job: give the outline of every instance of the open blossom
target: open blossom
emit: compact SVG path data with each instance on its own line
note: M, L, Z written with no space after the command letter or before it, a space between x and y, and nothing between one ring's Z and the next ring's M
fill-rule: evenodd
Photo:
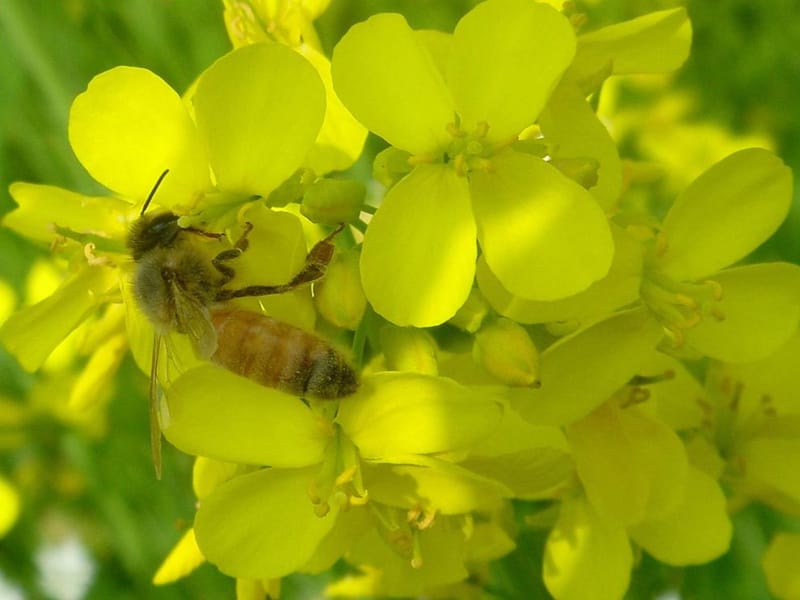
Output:
M548 6L525 0L488 0L463 17L452 35L413 31L399 14L379 14L352 28L337 45L333 59L333 85L347 107L366 126L406 154L409 173L389 190L366 232L361 261L362 277L367 297L378 312L398 325L432 326L451 318L468 297L475 271L476 238L487 263L508 288L527 298L552 299L575 294L606 274L614 251L605 215L592 195L540 157L514 150L519 134L535 121L575 52L575 36L568 20Z

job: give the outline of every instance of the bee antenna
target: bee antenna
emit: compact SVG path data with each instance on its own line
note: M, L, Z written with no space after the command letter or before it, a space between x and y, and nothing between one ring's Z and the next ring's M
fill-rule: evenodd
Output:
M165 169L158 178L148 195L141 210L140 215L141 216L144 214L150 203L155 194L163 180L168 173L170 169Z

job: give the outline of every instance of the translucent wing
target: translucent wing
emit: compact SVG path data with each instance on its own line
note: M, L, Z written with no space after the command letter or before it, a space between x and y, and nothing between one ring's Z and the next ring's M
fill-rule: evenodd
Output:
M150 386L149 391L150 427L151 448L152 452L155 471L157 479L161 480L161 429L158 411L158 367L159 353L162 339L157 332L154 336L152 354Z
M199 358L208 359L213 355L217 347L217 336L211 320L208 308L189 295L178 285L173 282L173 296L175 303L176 318L178 323L178 330L187 334Z

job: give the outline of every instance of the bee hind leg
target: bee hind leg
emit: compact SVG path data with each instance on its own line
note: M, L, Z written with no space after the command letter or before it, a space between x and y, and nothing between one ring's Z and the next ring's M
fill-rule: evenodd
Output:
M307 255L304 266L289 282L280 285L266 286L250 286L236 290L220 290L216 296L216 301L222 301L240 297L270 295L284 293L302 285L311 283L323 277L334 253L335 247L332 241L335 236L344 229L344 224L340 224L333 232L315 244ZM233 278L233 270L226 265L218 264L218 260L228 260L240 255L243 250L234 249L222 253L213 261L215 267L227 278L226 282ZM239 252L228 256L222 256L235 252ZM230 272L230 277L226 274L226 270Z

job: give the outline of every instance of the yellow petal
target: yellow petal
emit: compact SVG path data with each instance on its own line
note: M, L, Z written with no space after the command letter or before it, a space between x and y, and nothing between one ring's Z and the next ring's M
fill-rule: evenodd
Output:
M326 113L319 134L304 163L309 168L319 175L334 171L344 170L350 167L360 156L367 134L367 129L353 117L335 93L331 76L331 64L326 56L305 43L298 50L316 69L325 87L326 97Z
M38 369L54 349L94 310L102 303L101 296L115 284L117 275L113 269L102 267L86 267L61 286L53 295L32 306L23 309L10 317L0 329L0 340L12 354L16 356L23 368L30 371Z
M556 600L621 600L628 587L633 560L633 556L625 530L621 526L610 523L599 517L584 499L566 500L562 505L560 517L547 539L543 569L543 578L547 588Z
M219 188L226 191L265 196L300 167L317 137L325 111L325 91L318 74L305 58L281 44L264 43L244 47L230 53L220 59L201 75L193 101L199 130L209 149L209 158Z
M52 186L15 182L9 187L9 193L19 206L3 217L3 224L13 230L30 239L45 242L52 242L57 227L65 228L78 233L97 233L110 244L117 243L119 252L125 251L121 241L127 236L127 226L125 218L131 208L130 203L111 197L90 197Z
M708 276L746 256L772 235L784 220L790 207L792 198L792 171L777 157L765 149L751 148L734 153L714 165L697 178L675 201L664 220L662 229L668 244L667 250L659 262L661 270L677 280L691 280Z
M800 267L794 264L778 262L748 265L723 271L712 277L722 287L722 298L717 305L723 319L718 320L712 316L705 316L699 324L686 332L687 343L704 354L720 360L732 362L749 362L765 358L772 354L796 332L800 318Z
M129 67L116 67L97 76L91 81L86 91L76 97L70 112L69 123L69 139L76 156L93 177L108 188L131 199L143 201L161 173L167 168L171 171L158 191L158 203L167 205L187 200L210 186L206 155L196 129L179 95L155 74L145 69Z
M582 417L604 402L638 372L646 356L653 351L663 334L662 327L643 310L632 310L617 314L558 341L542 352L540 359L540 374L541 388L533 390L518 388L511 390L512 406L528 421L538 424L562 425Z
M0 477L0 538L2 538L15 523L19 514L20 508L20 500L17 492L5 479Z
M720 556L728 550L732 535L732 524L728 516L725 495L716 481L698 469L689 468L686 494L682 502L671 512L660 519L648 520L632 527L629 531L632 538L657 560L670 565L681 566L708 562Z
M451 99L442 77L426 48L401 15L382 13L351 27L333 50L332 73L335 90L346 106L361 123L394 146L415 154L431 153L445 146L451 138L445 127L455 119Z
M502 314L521 323L544 323L562 321L575 321L583 323L602 317L638 299L642 276L642 245L620 228L612 224L611 231L614 242L614 256L607 275L589 286L586 290L559 300L547 301L530 300L510 293L491 271L483 257L479 258L476 269L477 280L481 290L493 308Z
M336 522L338 509L335 505L325 517L317 516L308 497L309 486L314 476L314 469L264 469L236 478L222 485L200 504L195 521L195 529L198 546L209 562L215 564L224 574L247 579L270 579L283 577L301 568L311 557L320 543Z
M366 231L360 263L364 290L375 311L396 325L426 327L440 324L452 317L467 298L472 287L477 250L475 240L476 232L466 180L456 175L455 171L442 165L421 165L390 189Z
M575 86L561 85L554 92L546 108L540 117L539 124L548 143L555 146L553 156L559 158L595 159L599 164L597 183L589 189L603 209L607 211L616 205L622 186L622 165L616 145L609 132L591 108L582 93Z
M800 534L782 532L775 535L763 557L762 564L770 591L781 600L797 600L800 596L800 573L797 568L797 558L800 554Z
M559 78L572 59L575 51L575 33L567 19L551 7L525 0L488 0L475 7L460 20L454 31L447 80L460 116L462 129L472 131L481 122L489 123L488 140L493 141L506 141L534 122Z
M586 491L587 497L599 515L627 525L662 517L674 511L684 499L687 479L688 459L680 438L668 427L661 422L646 416L634 408L621 409L612 403L607 403L585 418L570 425L567 432L578 473Z
M689 55L692 35L691 25L684 7L650 13L631 20L611 25L578 37L578 48L574 62L565 78L585 85L590 82L597 84L599 75L643 73L662 73L672 71L680 67Z
M289 467L312 465L321 462L330 433L300 399L263 386L218 367L205 365L187 371L174 382L167 391L167 403L169 414L164 417L162 423L164 434L169 441L185 452L232 462ZM231 402L221 405L220 398L229 398Z
M492 170L473 172L470 177L470 190L480 244L487 264L509 292L533 300L557 300L580 292L608 274L613 255L613 242L605 214L590 193L540 158L517 152L509 152L492 158Z
M176 544L162 563L153 578L153 585L162 585L174 582L188 575L206 560L197 546L194 529L189 529Z
M502 408L492 396L474 391L447 378L404 372L386 372L364 377L360 390L340 405L337 420L348 436L358 448L362 457L376 459L407 454L426 454L463 449L489 434L502 415Z

